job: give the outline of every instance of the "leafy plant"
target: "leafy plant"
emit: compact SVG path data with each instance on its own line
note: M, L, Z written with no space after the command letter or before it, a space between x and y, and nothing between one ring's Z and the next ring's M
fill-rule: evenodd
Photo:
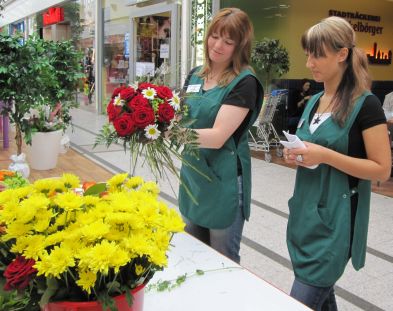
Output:
M54 108L61 100L62 104L62 120L66 126L71 120L69 110L77 105L72 99L78 79L82 76L80 63L81 56L72 46L70 42L58 42L46 41L34 36L29 37L24 44L20 43L21 35L11 36L0 34L0 97L5 103L2 113L9 115L11 123L15 124L16 134L17 155L22 153L22 135L23 133L27 143L31 143L31 135L35 130L31 123L27 122L25 116L29 113L31 108L36 108L44 103Z
M255 46L252 51L251 60L256 68L260 71L262 75L265 82L265 90L267 90L267 87L273 78L279 77L288 72L290 65L289 56L287 51L285 47L281 45L278 39L273 39L265 38L260 41L256 41Z

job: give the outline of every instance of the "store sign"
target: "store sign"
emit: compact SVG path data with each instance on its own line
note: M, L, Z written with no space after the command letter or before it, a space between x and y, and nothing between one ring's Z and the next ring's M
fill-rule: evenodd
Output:
M356 32L360 32L367 33L371 34L371 36L379 35L383 33L383 27L370 24L368 22L375 22L377 23L381 22L381 17L379 16L361 13L357 12L353 12L334 10L329 10L329 16L336 16L344 18L348 21ZM359 20L355 22L351 21L352 19Z
M55 7L53 8L49 8L49 10L43 14L43 25L45 26L58 23L62 21L64 21L64 10L63 8Z

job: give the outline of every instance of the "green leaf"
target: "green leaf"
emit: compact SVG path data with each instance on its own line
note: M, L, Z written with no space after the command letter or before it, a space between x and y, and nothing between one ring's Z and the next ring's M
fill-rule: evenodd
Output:
M107 187L106 183L98 183L90 187L84 192L84 196L90 195L97 196L102 193L106 191Z
M40 303L41 308L43 308L49 301L51 297L55 294L58 289L59 285L56 279L54 278L47 278L46 280L46 284L47 286L42 296L39 305Z

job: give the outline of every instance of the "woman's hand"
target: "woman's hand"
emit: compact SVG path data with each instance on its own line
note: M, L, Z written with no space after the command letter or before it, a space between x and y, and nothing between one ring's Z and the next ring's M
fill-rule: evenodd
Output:
M289 164L295 164L299 166L308 166L318 165L323 162L323 160L327 152L329 152L329 149L316 144L311 143L304 141L306 148L302 148L290 149L284 148L283 153L285 162Z

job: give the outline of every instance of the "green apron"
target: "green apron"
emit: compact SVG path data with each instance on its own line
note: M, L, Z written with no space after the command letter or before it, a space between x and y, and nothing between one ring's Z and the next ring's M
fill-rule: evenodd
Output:
M288 203L290 213L287 228L287 244L296 278L303 282L314 286L325 287L332 286L342 274L351 254L353 267L357 270L364 266L365 260L370 204L371 185L370 181L360 180L357 188L349 189L348 175L326 164L321 164L315 169L298 167L297 171L295 188L293 196ZM311 134L309 128L309 119L310 113L322 93L313 96L307 105L301 119L297 134L302 140L318 144L343 154L348 154L348 148L349 132L357 115L363 104L365 98L372 93L366 92L356 102L353 110L345 123L344 127L340 127L331 117L326 120ZM350 251L351 233L351 196L358 192L358 201L353 234L352 248Z
M183 154L184 159L206 175L210 177L211 181L202 176L192 168L183 163L180 174L179 203L180 210L183 215L195 224L212 229L221 229L226 228L232 224L235 218L236 212L239 207L239 194L237 178L237 158L239 157L242 168L243 184L243 209L244 217L248 220L250 213L251 191L251 160L248 142L248 129L255 121L259 113L262 102L262 87L259 82L258 96L256 105L257 109L253 112L247 127L236 146L234 139L230 137L220 149L200 148L199 159ZM199 91L195 93L188 93L186 102L189 107L189 117L195 121L191 127L197 129L212 128L219 110L225 98L239 81L248 75L254 75L249 69L242 71L228 86L224 87L217 86L209 90L202 92L203 80L194 73L190 78L189 85L200 85ZM197 204L190 199L183 185L189 188L196 200Z

